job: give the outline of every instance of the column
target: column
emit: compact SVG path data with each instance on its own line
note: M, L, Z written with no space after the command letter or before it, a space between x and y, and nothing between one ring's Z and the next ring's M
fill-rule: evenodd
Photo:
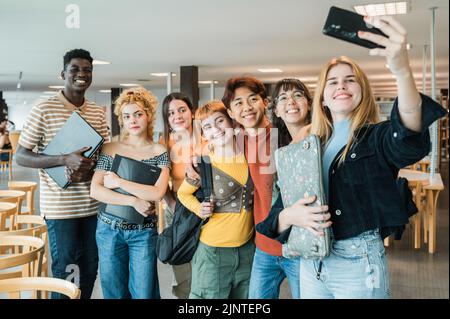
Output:
M120 134L120 129L117 117L114 113L114 103L117 98L118 98L122 91L122 88L111 88L111 129L110 127L111 131L113 137Z
M193 105L194 113L198 106L199 97L198 78L198 66L180 66L180 92L186 94L191 100Z

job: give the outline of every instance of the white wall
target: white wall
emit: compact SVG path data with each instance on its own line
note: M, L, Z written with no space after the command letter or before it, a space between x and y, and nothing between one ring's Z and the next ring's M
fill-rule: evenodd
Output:
M20 92L12 91L4 91L3 96L8 106L8 119L14 122L16 130L21 130L25 122L26 118L32 107L37 102L38 98L44 93L40 92L30 91L25 92L19 91Z

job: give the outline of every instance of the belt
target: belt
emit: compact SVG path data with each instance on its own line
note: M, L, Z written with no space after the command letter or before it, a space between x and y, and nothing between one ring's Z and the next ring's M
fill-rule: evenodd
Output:
M98 219L107 224L110 225L114 223L115 228L118 228L122 230L140 230L148 228L155 228L156 226L157 221L156 219L148 222L145 222L142 224L129 223L121 219L112 219L108 217L101 213L98 214Z

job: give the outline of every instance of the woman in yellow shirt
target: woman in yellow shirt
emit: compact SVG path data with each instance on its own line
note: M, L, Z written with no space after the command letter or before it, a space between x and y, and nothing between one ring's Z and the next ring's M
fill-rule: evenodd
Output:
M209 218L208 222L202 227L199 245L192 261L192 281L190 298L210 299L215 298L248 298L248 292L251 268L255 246L253 241L254 225L252 209L253 205L253 186L244 152L237 145L231 120L223 103L219 101L212 101L201 107L195 112L195 118L201 124L202 135L208 142L212 167L213 187L213 201L199 203L194 194L199 187L198 183L186 177L178 190L178 197L181 203L195 214L204 219Z

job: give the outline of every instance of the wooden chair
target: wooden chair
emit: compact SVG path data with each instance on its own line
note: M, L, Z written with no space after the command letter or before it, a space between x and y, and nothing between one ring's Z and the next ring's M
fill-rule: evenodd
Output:
M17 206L17 214L21 214L21 209L23 200L27 194L23 191L13 190L0 190L0 202L4 202L15 203Z
M421 226L423 220L424 241L426 244L427 240L427 234L428 226L427 228L426 199L426 195L424 190L422 186L423 181L408 181L408 186L411 190L413 194L413 200L418 208L418 212L409 220L412 225L414 236L414 249L420 249L421 243ZM384 239L384 246L387 247L389 246L392 240L390 236ZM420 171L420 166L416 164L410 165L408 169Z
M421 183L415 182L409 184L410 188L413 193L413 199L419 211L414 217L415 247L416 249L420 248L420 239L416 236L420 236L420 229L416 229L422 224L423 228L423 237L424 243L428 243L428 234L429 230L428 223L428 219L426 211L426 192ZM429 160L423 159L422 160L410 166L409 168L416 171L427 172L430 164ZM420 220L416 220L417 216L420 216ZM416 189L418 189L418 194L416 193ZM418 184L421 184L419 188Z
M41 272L41 276L45 277L49 276L48 271L48 256L49 252L48 235L48 231L46 223L43 217L36 215L17 215L14 219L14 226L15 230L5 231L0 231L0 236L32 236L40 238L44 241L45 244L44 255L42 259ZM0 278L16 278L22 276L22 271L10 271L12 272L4 273L0 274ZM47 296L47 292L44 292L44 298L48 297ZM11 247L10 250L11 250L15 247Z
M413 199L418 209L418 213L412 219L414 231L414 248L419 249L421 245L421 230L423 230L423 235L424 243L428 243L428 230L429 232L427 213L427 200L426 193L424 189L424 181L417 181L411 182L410 180L409 186L413 194Z
M0 271L0 280L5 279L23 277L24 273L23 267L14 267L17 269L11 269L7 271ZM34 236L33 229L23 229L21 230L0 231L0 237L5 236ZM19 252L20 246L11 246L9 247L1 247L0 255L11 255Z
M421 222L423 210L422 204L421 193L422 185L421 181L408 181L408 185L411 190L413 194L413 200L418 208L418 212L411 218L411 222L413 226L414 236L414 249L420 249L421 243Z
M16 249L15 253L2 255L0 259L0 270L4 270L0 275L0 279L3 279L1 274L5 274L5 277L10 278L11 274L10 273L16 271L12 268L20 266L22 267L22 276L41 276L42 262L45 246L44 240L31 236L12 236L6 235L4 236L0 236L0 248L20 247Z
M49 258L48 257L49 251L48 232L47 225L44 218L40 216L36 215L17 215L14 219L14 226L17 232L31 230L33 236L40 238L44 241L45 247L44 256L42 262L42 268L41 272L42 276L48 276L48 262ZM26 228L23 227L26 226Z
M35 182L21 181L10 181L9 180L8 185L9 190L15 190L22 191L26 193L26 197L27 211L25 212L20 212L23 214L32 214L32 216L35 212L34 200L35 196L35 191L37 188L37 183Z
M71 282L62 279L43 277L24 277L22 278L16 278L10 279L0 280L0 293L8 293L8 297L11 299L21 299L21 292L26 291L33 291L38 292L42 291L47 292L54 292L59 293L65 295L71 299L80 299L80 289L76 285ZM33 297L39 298L39 294L33 294Z
M17 148L20 135L20 131L11 131L9 134L9 138L13 152L14 153L15 153Z
M13 230L14 228L14 216L16 215L17 211L17 205L13 203L4 202L0 202L0 231L4 231ZM5 222L9 219L9 225Z
M8 154L8 160L1 160L0 158L0 169L2 173L5 172L6 172L7 168L9 169L9 173L8 178L10 181L12 178L12 166L13 150L11 149L2 149L0 152L1 155L6 154Z

